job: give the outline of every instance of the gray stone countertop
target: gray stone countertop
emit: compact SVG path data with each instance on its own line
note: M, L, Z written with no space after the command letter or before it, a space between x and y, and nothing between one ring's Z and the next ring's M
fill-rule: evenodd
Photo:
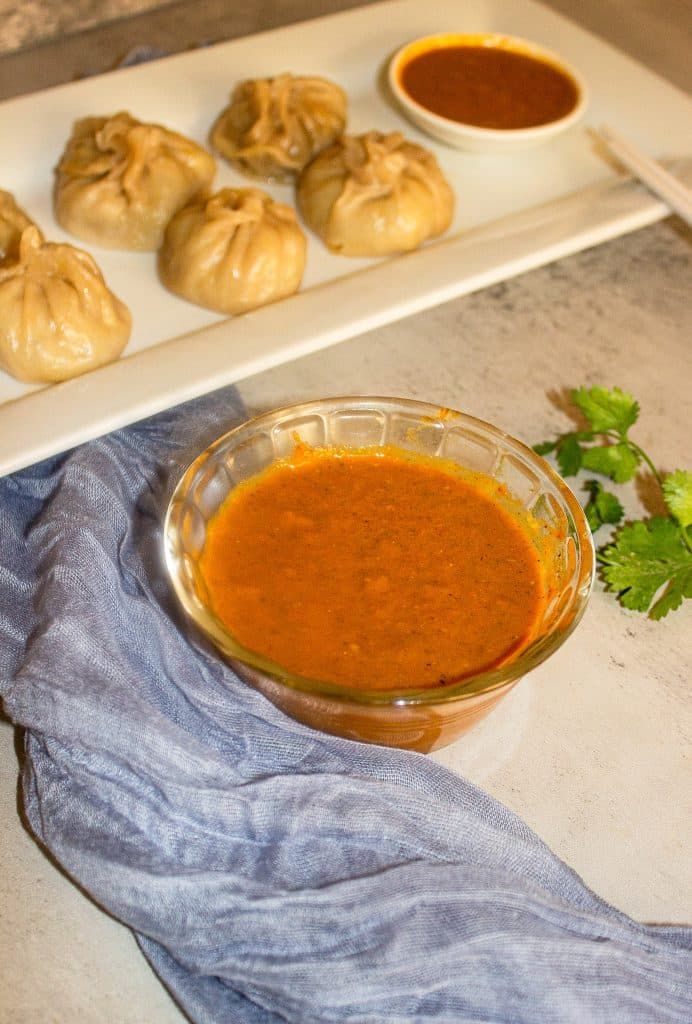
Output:
M582 384L618 385L639 397L642 410L635 436L663 469L689 465L692 233L674 218L241 382L240 390L250 412L334 392L397 394L435 401L490 420L531 443L569 426L562 402L567 389ZM676 922L692 921L692 866L690 823L692 705L689 693L691 608L687 606L658 623L622 610L598 582L587 613L577 632L554 657L530 675L471 733L433 757L476 782L518 813L600 895L639 920ZM145 963L129 931L104 915L48 860L24 830L17 808L17 752L11 726L0 722L0 1024L64 1023L171 1024L184 1019ZM13 51L6 17L0 26L0 97L25 92L113 66L130 47L143 43L169 52L355 5L341 0L318 4L305 0L229 4L216 0L164 5L132 17L131 11L155 6L146 1L61 4L60 37L42 43L40 26ZM551 4L685 88L690 88L691 0L555 0ZM629 515L641 516L652 508L647 488L622 488ZM83 32L84 14L98 6L116 20Z

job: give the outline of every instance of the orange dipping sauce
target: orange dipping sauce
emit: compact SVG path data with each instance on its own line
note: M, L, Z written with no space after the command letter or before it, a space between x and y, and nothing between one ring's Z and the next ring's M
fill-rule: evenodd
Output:
M520 651L531 640L547 597L541 560L524 513L524 522L502 484L437 458L425 458L389 448L357 450L297 449L290 461L278 463L235 488L211 522L200 566L213 612L241 644L293 674L355 688L376 690L435 687L499 665Z
M403 68L400 75L401 85L412 99L436 115L465 124L496 130L531 128L561 119L574 109L578 100L578 89L572 78L546 61L496 46L451 45L432 48L416 55Z

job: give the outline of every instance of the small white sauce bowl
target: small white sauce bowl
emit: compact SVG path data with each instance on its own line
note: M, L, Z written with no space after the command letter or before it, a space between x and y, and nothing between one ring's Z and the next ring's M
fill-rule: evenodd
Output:
M397 51L389 63L388 82L393 95L406 117L427 134L452 147L473 152L497 153L521 150L545 143L572 126L583 116L588 104L588 91L584 81L575 69L553 52L539 45L523 39L498 33L439 33L418 38L410 42ZM577 90L577 99L573 108L563 117L537 126L515 129L489 129L450 119L436 114L414 100L402 86L402 71L414 57L434 49L460 46L497 48L536 59L548 64L572 80Z

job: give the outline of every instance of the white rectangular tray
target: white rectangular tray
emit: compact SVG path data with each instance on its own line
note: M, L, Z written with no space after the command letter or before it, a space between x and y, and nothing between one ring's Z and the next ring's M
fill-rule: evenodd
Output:
M439 0L433 5L414 0L393 0L107 74L0 104L0 136L3 148L0 188L11 191L50 239L82 244L57 227L51 209L53 170L76 118L127 109L140 120L160 122L203 143L236 80L287 72L325 75L343 85L350 99L348 131L400 130L433 150L457 193L455 222L446 236L412 254L385 261L351 260L331 254L311 235L308 264L301 292L284 301L228 321L173 296L157 281L154 254L119 253L88 245L111 287L131 308L134 320L133 337L120 361L66 383L39 388L25 386L0 372L0 475L187 399L645 225L667 215L665 206L619 173L594 150L587 125L608 121L654 157L692 154L692 99L632 60L532 0ZM507 156L471 156L437 144L411 126L391 104L381 80L390 53L412 37L442 29L493 30L522 35L554 49L582 71L592 93L586 123L545 147ZM251 183L220 160L215 186ZM287 185L267 189L279 200L293 202L293 190ZM689 181L692 163L680 161L676 173Z

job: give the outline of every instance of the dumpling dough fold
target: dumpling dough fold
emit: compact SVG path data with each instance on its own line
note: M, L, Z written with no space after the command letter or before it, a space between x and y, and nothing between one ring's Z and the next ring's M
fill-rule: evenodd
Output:
M54 194L55 217L64 229L83 240L108 248L148 251L160 248L165 226L176 211L212 183L216 167L214 157L203 148L187 138L160 125L141 123L124 111L109 117L88 117L77 122L57 167Z
M276 202L260 189L237 189L225 188L211 196L193 201L173 218L166 231L164 243L159 255L159 270L162 281L171 291L194 303L230 315L241 313L292 294L299 287L305 266L306 240L292 207Z
M316 76L295 76L285 73L271 78L251 79L239 83L233 92L229 106L220 114L212 128L211 139L213 146L244 173L268 180L290 180L320 151L342 134L346 123L347 99L342 89L334 83Z
M332 251L351 257L372 257L389 255L414 249L427 239L439 235L449 227L454 210L454 196L432 153L395 132L387 134L372 131L360 136L343 136L314 159L301 174L297 191L298 203L304 219Z
M32 226L33 222L24 211L18 205L10 192L0 190L0 262L7 260L17 260L19 253L19 245L22 233L26 227Z
M131 317L128 309L108 288L98 267L90 255L69 245L44 242L37 227L31 225L22 232L17 260L0 263L0 367L18 379L29 382L54 382L73 377L117 358L130 338Z

